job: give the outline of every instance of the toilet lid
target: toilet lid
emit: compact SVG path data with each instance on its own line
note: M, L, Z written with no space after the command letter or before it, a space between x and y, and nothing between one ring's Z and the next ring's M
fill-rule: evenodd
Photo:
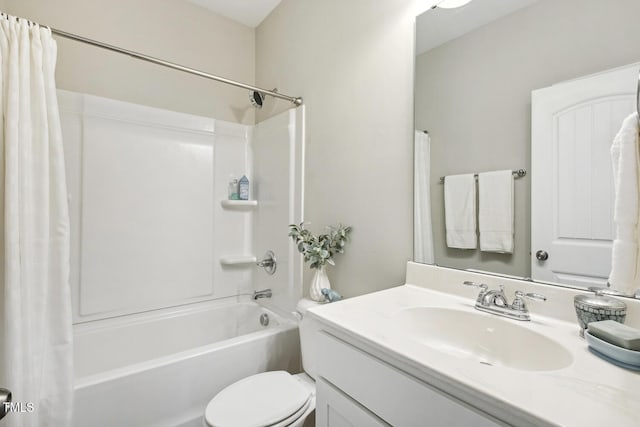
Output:
M205 413L205 418L208 424L213 427L262 427L271 426L291 417L309 404L311 392L300 384L292 375L284 371L272 371L250 376L228 386L214 397L207 406Z

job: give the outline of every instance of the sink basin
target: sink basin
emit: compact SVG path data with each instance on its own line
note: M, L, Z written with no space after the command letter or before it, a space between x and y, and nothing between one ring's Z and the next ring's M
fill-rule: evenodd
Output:
M491 366L502 366L525 371L547 371L561 369L571 364L573 359L569 351L560 344L544 335L519 325L514 321L483 313L436 307L411 307L399 311L391 319L398 326L398 330L424 345L433 349L456 357Z

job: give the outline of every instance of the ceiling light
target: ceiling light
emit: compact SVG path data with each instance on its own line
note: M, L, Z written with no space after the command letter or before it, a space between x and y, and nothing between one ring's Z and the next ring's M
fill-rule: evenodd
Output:
M439 3L438 3L436 7L440 8L451 9L461 7L469 3L472 0L444 0Z

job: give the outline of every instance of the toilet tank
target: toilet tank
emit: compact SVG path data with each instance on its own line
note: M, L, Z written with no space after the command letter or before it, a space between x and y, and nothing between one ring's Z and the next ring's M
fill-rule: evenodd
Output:
M317 343L317 335L320 330L320 324L314 319L307 315L307 310L316 306L322 305L322 303L318 303L308 299L303 299L298 302L296 309L296 313L299 320L299 328L302 363L303 370L316 381L317 379L317 353L316 349Z

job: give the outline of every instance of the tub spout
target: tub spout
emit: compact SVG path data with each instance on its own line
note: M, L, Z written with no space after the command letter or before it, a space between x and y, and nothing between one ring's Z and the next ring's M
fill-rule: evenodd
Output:
M270 298L272 297L272 293L271 289L263 289L265 290L255 291L254 291L253 295L253 299L256 300L260 298Z

